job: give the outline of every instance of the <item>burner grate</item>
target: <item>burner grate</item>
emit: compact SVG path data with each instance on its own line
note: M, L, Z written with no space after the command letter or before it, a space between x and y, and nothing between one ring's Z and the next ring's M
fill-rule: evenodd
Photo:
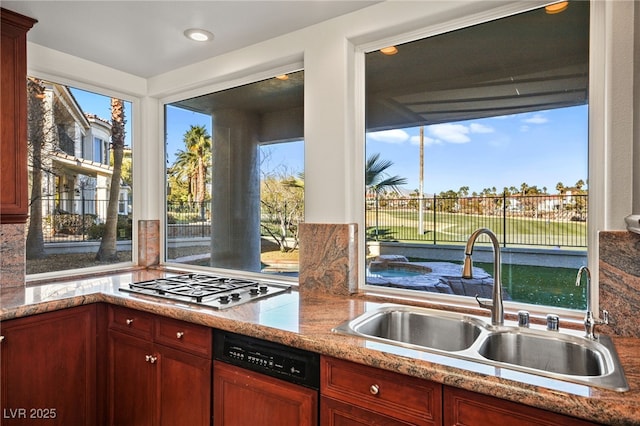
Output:
M157 296L169 299L185 301L209 306L221 309L280 293L290 290L290 286L263 283L258 281L196 273L192 273L134 283L121 287L121 291Z

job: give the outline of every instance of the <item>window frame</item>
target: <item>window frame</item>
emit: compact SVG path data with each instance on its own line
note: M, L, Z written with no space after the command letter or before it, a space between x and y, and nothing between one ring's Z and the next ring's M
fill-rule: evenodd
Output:
M107 87L91 84L54 74L28 69L27 74L28 76L95 93L104 96L121 99L131 104L131 111L126 120L131 123L131 130L132 146L132 161L133 180L132 191L134 191L136 186L135 182L141 182L140 175L142 171L142 160L140 155L136 155L136 150L141 150L141 140L140 136L142 124L141 119L141 98L114 90ZM132 233L131 248L132 252L130 261L115 263L84 268L80 268L25 275L26 284L48 279L107 272L120 268L129 268L138 264L138 221L142 213L139 197L133 197L132 216ZM84 134L82 140L84 149Z
M159 203L162 205L160 217L160 263L163 267L172 268L186 268L190 270L224 274L230 276L238 276L284 282L296 286L298 285L298 277L281 276L272 274L220 268L209 266L203 266L179 263L167 258L167 247L168 241L167 234L168 224L166 211L167 195L167 165L166 161L168 154L166 140L166 107L176 102L227 90L268 79L273 78L278 75L293 73L299 71L305 71L303 59L275 67L267 67L257 72L253 71L236 78L225 79L213 83L209 82L186 90L177 92L159 99L158 106L163 147L162 153L165 160L160 172L163 182L162 197Z
M365 217L365 195L364 174L366 139L365 132L365 55L390 45L397 45L496 20L543 7L547 2L541 2L537 4L508 4L482 13L478 13L428 26L416 31L399 33L355 46L354 59L355 89L355 128L354 140L356 144L358 160L360 166L357 198L358 226L362 231L358 233L359 244L358 279L358 291L370 294L378 294L467 308L477 308L477 302L473 298L432 293L419 295L411 291L375 286L366 284L366 252ZM598 313L599 266L598 255L598 230L604 229L605 205L605 166L596 163L596 158L605 159L605 102L606 38L605 5L600 2L590 1L589 75L588 170L589 194L588 203L589 219L587 231L587 263L591 272L591 283L590 292L592 309ZM535 314L545 315L549 308L566 318L581 321L584 311L571 309L509 301L505 301L505 309L514 312L520 309L526 309Z

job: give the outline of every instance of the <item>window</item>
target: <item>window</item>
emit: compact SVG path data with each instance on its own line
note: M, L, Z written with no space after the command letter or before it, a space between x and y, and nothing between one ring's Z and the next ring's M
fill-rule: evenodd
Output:
M94 138L93 160L94 162L98 163L102 163L103 161L103 147L104 145L102 140L98 138Z
M458 295L490 297L493 280L492 248L482 237L472 250L476 268L472 280L459 279L466 241L475 229L486 226L496 234L502 249L502 279L506 298L519 302L583 310L586 305L585 288L575 289L576 269L587 262L589 2L571 2L569 8L560 14L547 14L543 8L395 46L396 53L389 55L377 50L366 53L366 190L367 285Z
M165 108L167 167L166 260L170 262L244 271L297 275L297 226L303 215L303 180L302 159L304 72L298 71L284 75L168 104ZM286 268L274 267L275 263L286 264Z
M26 247L26 270L29 275L66 270L86 268L132 260L132 210L130 201L132 196L131 139L131 102L118 100L112 108L112 98L100 94L88 92L57 83L34 78L28 78L28 116L29 184L30 206ZM117 215L109 216L110 190L113 185L118 185ZM116 222L115 234L106 234L105 229L108 221ZM111 149L111 144L118 148Z

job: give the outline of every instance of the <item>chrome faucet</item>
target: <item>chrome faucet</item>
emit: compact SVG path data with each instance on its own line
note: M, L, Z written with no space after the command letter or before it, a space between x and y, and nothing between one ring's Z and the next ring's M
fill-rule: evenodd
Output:
M502 290L501 275L501 263L500 244L495 234L490 230L486 228L480 228L473 232L469 238L466 245L464 262L462 274L462 278L473 278L472 270L473 266L472 257L473 247L477 238L482 234L486 234L490 239L493 245L493 260L494 264L493 273L493 282L492 303L480 301L476 294L476 299L480 307L491 310L491 319L492 325L504 325L504 314Z
M575 285L580 287L583 273L585 271L587 276L586 283L586 295L587 307L584 322L586 337L593 340L597 339L597 335L595 333L595 329L596 325L607 325L609 322L609 314L607 310L602 311L603 318L599 320L594 317L591 306L590 290L591 284L591 277L589 267L583 266L578 269Z

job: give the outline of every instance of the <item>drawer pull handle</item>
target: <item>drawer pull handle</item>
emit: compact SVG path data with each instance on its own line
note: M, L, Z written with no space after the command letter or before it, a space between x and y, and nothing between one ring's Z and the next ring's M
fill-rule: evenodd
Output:
M372 384L369 389L369 390L372 395L378 395L380 390L378 385L376 384Z
M181 339L184 335L184 332L182 331L178 331L176 334L177 339Z
M127 325L131 325L134 321L135 320L127 318L125 322L126 322Z
M150 364L154 364L157 360L157 357L152 355L146 355L146 361L152 363Z

